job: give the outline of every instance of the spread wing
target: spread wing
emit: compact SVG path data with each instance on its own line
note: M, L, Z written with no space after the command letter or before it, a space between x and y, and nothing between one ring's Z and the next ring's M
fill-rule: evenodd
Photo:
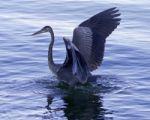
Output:
M104 54L105 43L105 39L109 36L120 23L121 18L117 18L120 16L119 10L118 10L114 7L115 8L111 8L97 14L87 20L83 22L74 30L73 37L73 42L79 50L82 55L86 61L89 69L90 69L90 71L94 70L101 64Z

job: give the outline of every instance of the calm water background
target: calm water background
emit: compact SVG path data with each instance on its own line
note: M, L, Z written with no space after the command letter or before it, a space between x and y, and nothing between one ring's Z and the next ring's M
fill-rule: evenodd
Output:
M88 120L92 119L103 120L103 119L110 120L150 120L150 39L150 0L139 0L135 1L127 0L77 0L79 1L67 0L56 1L46 0L41 1L35 0L9 0L11 1L1 0L0 9L0 71L0 120L68 120ZM107 40L105 56L102 66L93 73L102 75L95 87L83 89L71 90L62 89L57 87L57 78L49 71L47 61L47 53L49 41L49 34L44 34L36 37L28 36L46 25L50 25L53 27L56 37L56 42L54 52L55 62L62 62L65 57L65 48L61 36L67 36L71 38L73 29L80 23L91 16L103 10L114 6L118 7L122 14L121 18L122 18L121 24L118 28Z

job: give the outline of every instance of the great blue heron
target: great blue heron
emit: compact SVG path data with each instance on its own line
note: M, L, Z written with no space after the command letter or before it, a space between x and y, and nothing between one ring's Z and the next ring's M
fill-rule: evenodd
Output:
M53 30L50 26L46 26L39 31L31 35L41 34L39 33L49 32L51 36L51 41L49 46L48 55L48 63L49 67L58 77L59 78L64 81L70 85L74 85L78 83L84 84L84 83L88 82L89 78L93 75L90 72L96 69L102 62L104 54L105 42L106 39L114 30L120 23L121 18L117 18L120 16L119 9L118 11L115 7L106 10L97 14L93 16L87 20L81 23L78 27L74 29L73 36L73 40L71 41L68 39L63 37L63 38L66 48L67 53L66 58L63 64L58 64L54 63L53 58L53 53L52 51L54 43L54 34Z

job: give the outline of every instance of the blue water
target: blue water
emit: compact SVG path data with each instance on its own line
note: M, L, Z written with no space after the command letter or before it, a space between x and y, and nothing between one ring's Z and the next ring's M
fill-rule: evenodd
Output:
M41 1L33 0L15 0L7 1L2 0L0 7L0 69L0 119L3 120L94 120L149 120L150 118L150 39L150 1L148 0L137 1L123 0L100 0L77 0L79 1L67 0L56 1L46 0ZM58 87L57 78L48 70L47 55L49 40L49 34L43 34L36 37L28 36L46 25L51 25L55 31L56 41L54 52L55 62L63 62L65 54L65 48L62 40L62 36L67 36L71 38L73 29L84 20L101 11L114 6L118 7L120 9L122 21L120 25L107 40L104 60L102 66L92 73L101 75L96 85L88 88L78 88L75 90L70 90Z

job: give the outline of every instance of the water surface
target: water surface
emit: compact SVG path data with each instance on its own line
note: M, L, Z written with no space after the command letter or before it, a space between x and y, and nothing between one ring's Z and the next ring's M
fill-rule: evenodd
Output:
M141 1L117 0L112 1L108 0L103 1L95 0L81 0L77 1L69 0L54 1L48 0L39 1L35 0L24 0L20 1L16 0L6 1L2 0L0 7L0 21L1 25L0 30L0 76L0 115L2 120L73 120L93 120L135 120L149 120L150 118L150 70L150 43L149 39L150 31L149 23L150 19L150 2L146 0ZM50 39L48 34L44 34L37 37L28 36L46 25L51 25L55 31L56 41L54 52L55 62L63 62L65 54L65 48L62 40L62 36L66 36L71 38L73 29L84 20L101 11L114 6L118 7L120 9L122 21L120 25L107 40L104 60L102 66L92 73L101 75L97 84L98 85L78 88L75 90L66 89L57 87L57 78L48 70L47 55L48 46Z

